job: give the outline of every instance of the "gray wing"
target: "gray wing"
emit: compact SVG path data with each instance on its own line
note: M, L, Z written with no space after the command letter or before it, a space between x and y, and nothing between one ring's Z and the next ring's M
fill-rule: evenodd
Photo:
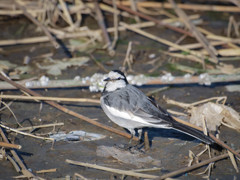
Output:
M108 94L105 95L104 101L107 105L118 109L122 111L131 111L131 113L142 118L147 122L152 124L154 125L171 126L173 121L169 114L163 110L158 108L158 106L149 98L141 91L135 87L131 85L127 85L126 87L116 91L114 93Z

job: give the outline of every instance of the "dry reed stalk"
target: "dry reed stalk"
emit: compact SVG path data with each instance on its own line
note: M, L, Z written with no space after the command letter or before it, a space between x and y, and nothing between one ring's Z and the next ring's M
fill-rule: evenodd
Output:
M56 172L57 169L55 168L51 169L49 169L36 171L37 174L43 173L47 173Z
M109 35L107 31L106 26L104 21L104 17L101 10L99 6L99 4L97 0L94 1L94 2L96 14L96 17L95 17L97 20L98 24L102 31L104 39L105 40L107 49L110 55L112 56L116 53L115 52L112 48L112 43L110 39Z
M179 8L187 10L196 11L209 11L226 12L238 13L240 12L240 8L238 7L232 6L214 5L193 4L184 4L178 3L180 4L176 4L180 7ZM137 6L139 6L147 8L162 8L171 9L173 8L172 4L164 2L165 3L158 2L154 2L149 1L145 2L139 2L138 1ZM130 6L130 2L128 1L120 1L117 3L126 6Z
M16 149L20 149L23 147L21 145L13 144L5 142L0 142L0 146L6 148L12 148Z
M14 167L17 173L18 171L18 174L21 170L16 161L9 155L6 156L9 161L11 162Z
M153 179L158 178L158 176L146 174L136 172L128 170L124 170L111 168L98 165L94 164L87 163L66 159L65 163L66 162L70 164L82 166L96 169L106 171L108 172L120 174L130 176L145 178Z
M111 49L114 49L117 43L119 36L118 31L119 27L119 25L118 21L119 23L118 16L116 2L116 0L113 0L113 7L114 11L113 13L114 29L114 37L113 41L111 45ZM108 29L107 30L109 33Z
M213 46L218 46L230 43L237 43L240 41L237 39L233 40L235 39L227 41L216 41L208 42ZM201 43L193 43L192 44L188 44L180 45L184 48L189 49L196 49L201 48L203 47ZM170 51L177 51L180 50L174 47L170 47L169 50Z
M20 134L31 137L44 140L49 140L53 142L54 142L54 139L52 138L43 137L34 135L29 133L23 132L16 129L11 128L2 124L0 124L1 127L7 130L14 132L18 134Z
M130 4L132 4L130 6L132 10L137 12L137 10L136 1L134 0L130 0ZM134 17L136 22L139 23L140 23L140 19L136 14Z
M65 124L63 123L55 123L51 124L39 125L28 127L17 128L16 130L23 131L28 130L32 130L40 128L45 128L49 127L62 126Z
M154 167L153 168L139 169L133 169L130 171L139 172L144 172L155 171L159 171L163 169L164 168L160 168Z
M0 98L5 99L23 100L43 100L56 101L63 102L61 101L68 102L84 102L100 104L100 100L95 99L79 98L70 98L54 97L47 97L29 96L13 95L0 95Z
M65 2L62 0L58 0L62 8L65 18L66 18L66 22L72 27L74 26L73 22L67 7Z

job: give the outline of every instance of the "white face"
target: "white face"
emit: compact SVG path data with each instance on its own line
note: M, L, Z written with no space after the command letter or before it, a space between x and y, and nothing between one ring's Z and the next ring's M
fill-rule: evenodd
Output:
M110 80L106 83L105 87L105 91L109 92L114 91L120 88L124 88L127 84L125 80L124 81L125 77L117 72L111 71L110 73L109 71L108 77Z
M108 78L113 79L118 79L119 78L124 79L125 77L117 72L111 71L110 71L108 75Z

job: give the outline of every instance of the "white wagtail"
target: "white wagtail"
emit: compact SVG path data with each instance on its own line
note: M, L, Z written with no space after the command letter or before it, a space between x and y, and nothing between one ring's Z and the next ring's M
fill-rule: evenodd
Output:
M137 129L141 139L142 128L146 127L157 128L174 129L194 137L202 141L207 144L211 144L215 142L209 137L203 134L203 132L180 123L174 120L166 111L161 108L156 104L148 97L141 91L135 87L129 84L125 76L121 71L117 70L109 71L108 77L103 81L107 81L106 82L101 99L100 98L102 108L108 117L115 123L122 127L127 128L134 137L136 128Z

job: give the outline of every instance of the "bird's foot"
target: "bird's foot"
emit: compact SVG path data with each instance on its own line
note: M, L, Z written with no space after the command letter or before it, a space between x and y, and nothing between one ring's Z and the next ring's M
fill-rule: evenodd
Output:
M139 152L144 153L144 149L143 146L144 148L144 143L140 142L142 143L138 143L134 145L127 143L129 144L125 144L115 145L115 147L119 149L124 151L128 151L134 154L134 153L138 152L139 154Z

